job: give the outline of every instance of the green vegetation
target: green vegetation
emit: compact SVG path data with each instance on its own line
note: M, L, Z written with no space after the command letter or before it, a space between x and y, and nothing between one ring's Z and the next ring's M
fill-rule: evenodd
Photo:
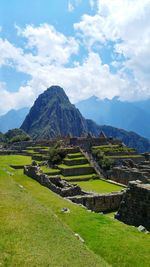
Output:
M92 180L88 181L74 182L71 183L75 184L77 183L84 191L100 193L108 193L121 191L123 188L123 187L107 182L106 182L102 180Z
M23 130L19 129L12 129L14 130L10 130L5 134L4 135L5 141L3 142L8 143L10 143L8 144L22 141L29 141L31 139L29 135L24 132Z
M20 172L14 172L14 176L7 175L7 172L3 171L3 166L7 167L8 162L5 158L0 166L0 180L1 196L0 200L1 206L1 211L0 230L1 234L0 239L0 266L10 266L12 267L19 266L23 267L28 266L49 266L53 267L68 266L79 267L84 265L86 256L86 266L90 267L93 266L103 266L107 267L103 259L97 256L79 241L74 235L71 229L68 227L57 217L52 209L36 198L32 192L32 185L38 186L31 181L31 184L25 185L27 178ZM44 189L47 195L47 200L50 200L49 191ZM15 160L19 160L17 156ZM39 186L39 193L41 191ZM11 162L11 157L9 159ZM9 171L13 170L8 169Z
M0 166L4 166L9 165L7 166L13 165L17 166L22 165L27 165L31 164L32 160L30 156L14 155L9 156L5 155L6 156L0 156Z
M65 149L63 149L61 148L59 143L56 144L52 147L49 148L48 157L49 163L53 165L56 164L60 163L65 158L66 154L66 153Z
M48 266L55 267L66 266L73 267L88 266L100 267L107 266L103 259L114 267L145 267L149 266L150 244L150 236L140 232L134 227L128 226L118 221L113 219L112 215L110 216L87 212L87 210L62 198L41 185L32 179L24 175L21 170L14 170L7 166L14 163L17 164L22 164L27 160L22 157L22 163L20 156L15 156L15 163L14 156L0 156L0 165L1 199L1 212L0 229L1 233L0 240L0 246L1 250L0 257L1 266L9 266L13 267L18 266ZM73 236L76 232L84 239L85 243L83 244ZM70 208L70 213L65 214L61 212L62 207ZM6 171L13 172L14 176L10 176Z
M130 155L116 156L117 155L111 156L106 156L106 158L115 159L121 158L119 159L124 158L139 158L142 156L137 154L135 155Z
M98 175L95 173L92 174L84 175L75 176L77 175L74 176L70 176L66 177L62 175L61 176L62 179L69 180L69 181L72 180L83 180L92 179L96 177L98 178L96 179L99 179Z
M119 145L108 145L106 146L99 146L95 147L95 146L91 149L96 150L100 150L102 152L107 153L111 152L113 153L117 152L115 153L124 152L128 153L133 152L135 152L135 149L126 147L127 146Z
M63 164L58 165L59 168L69 169L70 167L70 169L75 168L85 168L83 167L87 168L85 167L91 167L91 166L88 162L87 164L77 165L73 165L71 166Z
M61 170L57 169L50 168L46 166L40 166L40 169L45 173L55 173L53 174L58 173L60 173L60 171Z
M68 156L64 158L66 159L64 160L70 161L83 160L86 158L83 156L76 158L69 158Z
M74 153L70 154L69 152L68 156L67 154L68 158L78 158L83 157L83 154L80 152L76 153Z

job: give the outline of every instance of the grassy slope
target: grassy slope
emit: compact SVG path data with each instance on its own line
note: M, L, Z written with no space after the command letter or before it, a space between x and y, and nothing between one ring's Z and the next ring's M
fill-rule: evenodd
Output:
M92 180L88 181L74 182L72 182L76 184L76 183L84 190L90 192L105 193L121 191L122 188L123 190L123 187L116 185L100 180Z
M35 181L21 174L21 170L15 171L17 175L13 177L14 181L24 186L26 194L30 195L33 200L45 209L49 211L49 209L55 213L61 220L69 226L69 228L78 233L82 236L85 241L85 244L98 255L102 257L107 261L113 266L118 267L118 266L123 267L145 267L149 266L150 244L150 236L143 233L139 233L135 227L125 225L118 221L114 220L110 217L98 214L88 212L83 208L69 202L53 193L48 189L43 187ZM5 250L7 252L9 248L14 254L13 247L13 242L11 246L13 232L9 233L6 228L6 230L9 236L9 241L7 246ZM62 214L60 211L62 207L67 207L71 210L69 214ZM44 242L40 243L40 247L39 251L43 258L43 243ZM32 238L29 238L31 233L26 235L27 239L32 239L38 228L31 236ZM88 266L87 260L89 259L85 256L86 262L86 266ZM20 197L16 197L17 202L17 198L20 203ZM30 258L32 254L32 251L29 252ZM20 224L22 223L22 219L20 217ZM26 255L23 254L23 258L26 258ZM20 194L25 194L22 190ZM43 219L45 219L45 215L43 215ZM63 266L71 266L67 264ZM45 237L49 239L47 236L48 232ZM79 265L71 265L74 266L81 266ZM35 255L33 251L33 258ZM59 238L59 244L61 241ZM37 245L35 241L36 248L38 244ZM85 261L83 265L85 267ZM100 267L101 264L97 265ZM46 231L48 230L46 227ZM79 254L77 257L79 258Z
M27 266L31 267L35 266L68 267L72 266L73 267L84 266L85 260L86 258L86 266L109 266L98 256L97 256L78 240L77 239L71 229L66 226L55 214L50 205L48 205L36 198L36 188L45 192L47 196L46 198L50 201L50 196L48 191L43 187L29 179L26 185L26 177L19 173L22 172L13 172L17 174L14 177L9 175L3 170L2 163L0 168L1 210L0 230L1 234L0 241L0 266L12 266L10 267L19 266ZM26 186L22 188L21 185L25 182Z

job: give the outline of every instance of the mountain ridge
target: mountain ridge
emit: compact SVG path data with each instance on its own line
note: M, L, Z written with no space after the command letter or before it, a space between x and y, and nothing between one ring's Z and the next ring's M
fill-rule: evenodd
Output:
M150 142L135 133L130 133L126 131L109 126L101 126L97 125L94 121L90 120L86 120L81 114L79 110L74 105L70 103L69 99L62 88L58 86L52 86L49 88L37 98L29 113L26 117L21 127L24 131L31 135L33 139L47 139L52 137L72 135L77 137L89 132L94 135L98 136L101 130L104 130L108 136L119 138L127 145L129 145L137 149L141 152L149 150L150 152Z
M115 97L111 100L107 99L101 100L95 96L93 96L89 98L80 102L76 103L76 107L80 110L81 114L87 119L92 119L98 124L104 124L119 128L124 129L128 131L133 131L146 138L150 139L150 112L148 107L150 103L150 100L138 102L132 102L122 101L117 97Z
M29 108L25 107L26 108L22 108L18 110L13 109L9 111L5 114L1 116L0 117L0 132L5 133L9 130L16 128L19 128L21 126L22 122L25 118L29 111Z

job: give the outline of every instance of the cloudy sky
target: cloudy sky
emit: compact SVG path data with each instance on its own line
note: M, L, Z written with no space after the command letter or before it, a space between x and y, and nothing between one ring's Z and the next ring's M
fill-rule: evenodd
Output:
M0 81L0 115L13 108L17 109L23 107L32 105L36 97L48 87L54 84L57 84L63 87L73 103L89 97L95 95L102 99L106 97L111 99L115 96L119 96L123 100L128 100L130 101L150 98L150 0L57 0L53 1L47 0L0 0Z

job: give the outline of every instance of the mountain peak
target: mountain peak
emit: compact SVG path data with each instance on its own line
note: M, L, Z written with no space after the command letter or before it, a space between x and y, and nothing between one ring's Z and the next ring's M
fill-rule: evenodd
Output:
M22 125L21 128L31 135L34 138L42 139L45 138L54 137L59 135L64 136L71 134L74 136L79 136L83 133L87 131L87 127L86 120L82 116L80 112L75 107L75 106L70 103L69 99L62 88L59 86L51 86L38 97L35 102L28 115Z

